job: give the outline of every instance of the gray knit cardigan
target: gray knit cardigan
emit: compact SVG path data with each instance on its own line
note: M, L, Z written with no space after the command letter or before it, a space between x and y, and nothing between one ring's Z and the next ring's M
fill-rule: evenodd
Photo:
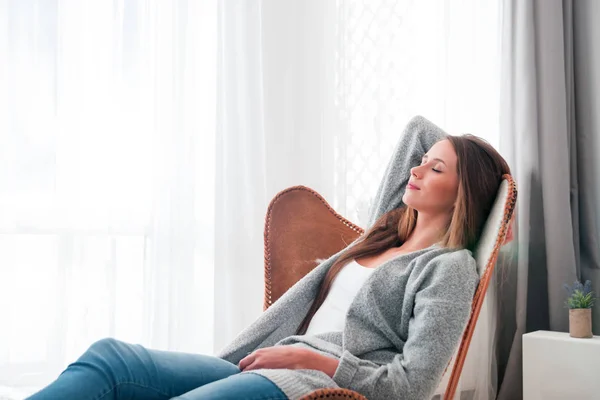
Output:
M312 336L294 334L307 313L328 270L345 249L325 260L292 287L220 353L219 357L236 364L249 353L260 348L283 345L303 346L340 361L333 378L318 370L264 369L251 371L270 379L292 400L322 388L347 388L359 392L371 400L386 399L430 399L433 394L452 355L456 349L469 317L473 296L479 279L474 259L468 250L448 250L436 244L428 248L398 256L377 267L356 295L347 313L344 330ZM432 145L446 135L442 130L423 117L415 117L408 124L387 167L370 211L370 226L383 214L402 205L401 199L410 175L410 168L419 164L422 156Z

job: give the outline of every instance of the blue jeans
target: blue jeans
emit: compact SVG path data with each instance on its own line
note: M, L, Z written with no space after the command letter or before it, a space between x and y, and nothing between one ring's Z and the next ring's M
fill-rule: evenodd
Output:
M142 399L146 400L173 399L189 400L206 399L217 399L288 400L283 392L270 380L257 374L241 374L237 366L219 358L200 355L147 349L140 345L129 344L113 339L103 339L93 344L75 363L68 366L55 381L45 388L29 397L30 400L66 399L73 400L93 400Z

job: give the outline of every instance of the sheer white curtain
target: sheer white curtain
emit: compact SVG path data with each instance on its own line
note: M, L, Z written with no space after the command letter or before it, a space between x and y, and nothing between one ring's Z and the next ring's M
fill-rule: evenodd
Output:
M303 1L256 1L233 0L219 3L219 52L217 161L217 175L215 288L216 292L215 349L220 349L261 313L263 302L263 226L268 203L277 192L290 186L301 184L314 188L329 198L334 196L333 121L335 116L333 96L334 80L332 74L333 33L335 17L335 3L317 0Z
M263 290L263 222L268 202L279 191L293 185L302 184L317 189L340 213L364 226L369 203L399 134L410 117L420 113L452 133L473 133L488 139L494 146L498 143L498 29L499 7L497 0L427 1L346 0L342 1L232 0L220 3L219 80L219 103L217 161L216 298L217 307L215 348L220 348L261 313ZM485 305L460 388L479 399L493 398L495 390L494 331L494 301Z
M108 335L158 348L209 353L219 349L261 313L263 290L263 220L269 200L280 190L300 183L320 191L338 211L363 226L369 202L401 129L410 117L420 113L452 133L469 132L497 141L496 1L372 1L272 0L184 1L0 0L0 63L0 87L7 95L0 98L0 291L2 322L0 333L0 385L33 386L47 383L92 341ZM481 355L493 349L486 343L470 350L487 369L491 363ZM477 367L467 367L465 391L475 386L469 381Z
M35 387L48 383L95 340L109 336L157 348L212 353L213 343L214 158L216 111L216 1L191 1L1 0L0 9L0 239L0 386Z

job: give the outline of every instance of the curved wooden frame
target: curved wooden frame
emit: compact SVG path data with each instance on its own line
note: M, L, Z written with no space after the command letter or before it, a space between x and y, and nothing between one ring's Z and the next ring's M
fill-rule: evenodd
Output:
M456 391L457 387L477 321L495 266L500 248L504 242L515 207L517 195L516 185L511 175L504 175L503 179L508 182L508 195L504 205L504 214L498 234L491 254L477 288L474 297L470 317L461 339L456 358L443 399L452 399ZM321 195L315 191L304 186L293 186L278 193L271 201L266 214L264 233L264 263L265 295L264 306L265 311L272 303L272 289L273 285L272 278L271 251L271 225L273 209L284 195L292 191L300 190L308 192L322 202L330 213L349 229L361 235L365 233L363 229L337 213ZM339 388L340 389L320 389L302 397L301 400L332 399L344 399L367 400L366 397L352 390Z

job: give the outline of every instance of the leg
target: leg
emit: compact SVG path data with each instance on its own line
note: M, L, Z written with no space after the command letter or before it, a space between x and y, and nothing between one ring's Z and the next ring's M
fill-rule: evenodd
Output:
M240 372L237 366L221 359L209 356L146 349L142 346L125 343L114 339L104 339L95 343L74 363L70 365L54 382L29 398L29 400L65 399L98 400L136 399L159 400L172 398L198 387Z
M178 400L201 400L205 399L218 400L237 400L241 399L248 400L287 400L285 394L272 382L268 379L260 375L251 373L246 374L236 374L195 389L176 398Z

